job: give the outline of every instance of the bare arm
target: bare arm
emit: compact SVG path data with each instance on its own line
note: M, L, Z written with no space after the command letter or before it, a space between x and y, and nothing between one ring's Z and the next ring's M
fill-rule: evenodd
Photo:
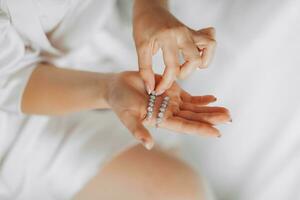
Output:
M159 7L163 8L168 9L168 0L136 0L134 2L134 11L133 9L134 15L138 15L154 7Z
M105 74L89 72L64 69L55 67L48 64L40 64L34 71L32 74L24 92L22 102L22 111L27 114L42 114L51 115L64 114L77 111L99 108L109 108L107 101L107 85L113 74Z
M148 101L149 96L145 93L143 81L137 72L105 73L98 73L63 69L53 66L45 64L40 64L33 72L23 94L22 105L22 112L29 114L35 114L56 115L69 113L84 110L100 108L108 108L112 109L122 122L133 134L136 138L140 141L149 149L153 146L154 142L149 132L143 125L154 126L156 115L150 120L145 119ZM183 90L175 82L172 86L166 93L170 98L170 105L167 109L164 121L159 125L163 128L184 133L195 134L202 134L212 136L220 136L219 132L213 125L230 121L229 111L224 108L216 107L206 107L205 105L215 101L215 97L211 96L192 96ZM157 96L157 101L161 102L164 95ZM154 109L156 114L160 106L156 103Z

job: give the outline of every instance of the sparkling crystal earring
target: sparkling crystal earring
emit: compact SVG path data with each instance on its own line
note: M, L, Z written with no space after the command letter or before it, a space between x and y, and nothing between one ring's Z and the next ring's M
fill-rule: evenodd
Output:
M169 96L165 96L163 99L163 100L160 106L156 121L156 127L158 127L158 126L163 120L164 115L166 111L169 101L170 97Z
M146 119L150 120L152 118L154 110L155 102L156 98L156 94L153 90L153 92L151 92L149 96L149 100L148 104L147 111Z

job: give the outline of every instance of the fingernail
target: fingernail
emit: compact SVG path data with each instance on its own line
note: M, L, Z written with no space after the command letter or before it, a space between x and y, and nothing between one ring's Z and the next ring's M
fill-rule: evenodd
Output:
M230 119L225 123L227 124L231 124L232 123L232 119Z
M202 65L197 68L200 70L202 70L208 68L208 65L205 63L202 64Z
M143 138L142 137L141 142L143 145L147 150L151 150L153 146L154 145L150 143L152 142L148 142Z
M163 91L158 90L160 91L156 91L156 95L160 95L164 93L166 91L162 90Z
M151 91L153 92L150 92L150 94L156 96L157 95L155 91Z
M148 94L152 93L151 92L151 90L149 86L150 85L146 85L146 89Z
M147 142L145 146L147 150L151 150L152 149L154 144L153 144L149 142L148 143Z
M223 136L220 134L216 137L221 138Z

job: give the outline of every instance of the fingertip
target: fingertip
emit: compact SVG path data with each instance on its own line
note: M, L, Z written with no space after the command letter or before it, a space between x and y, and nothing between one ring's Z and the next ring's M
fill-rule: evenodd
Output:
M199 130L198 134L202 135L203 136L216 138L217 137L221 137L221 135L220 131L216 128L210 125L205 127L207 128L204 130Z
M154 144L153 140L152 139L148 140L144 138L142 138L141 141L142 145L148 150L151 150L153 148Z
M146 90L148 94L148 95L152 92L148 84L146 82Z
M163 83L162 85L162 80L157 87L156 86L155 92L157 96L163 94L165 91Z
M148 85L150 92L150 93L155 90L155 76L153 73L153 76L149 77Z
M207 136L214 137L221 137L221 134L219 130L213 126L207 126L206 133Z
M213 133L215 137L216 137L220 138L222 135L219 130L213 127L214 131L213 132L215 133Z
M207 99L206 100L210 102L214 102L218 100L217 99L214 95L206 95L202 97Z
M154 92L155 84L155 78L153 73L149 73L151 74L147 73L146 74L141 72L140 73L142 79L143 79L145 86L145 88L148 94L150 94L153 90Z
M206 64L202 64L204 65L201 65L197 68L200 69L207 69L208 67L208 65Z
M177 79L176 78L174 79L168 79L164 77L163 77L158 85L155 90L156 94L159 95L163 94L165 91L172 87L173 82Z
M154 87L152 86L153 85L148 82L148 81L144 81L145 87L145 91L146 89L147 94L150 94L153 90L154 92Z
M216 102L217 100L218 99L214 96L212 96L213 100L212 98L212 102Z
M204 69L208 68L208 66L206 62L203 58L201 58L201 62L199 66L198 65L197 69ZM203 56L203 52L205 50L201 50L202 52L201 52Z
M158 96L164 93L166 91L164 90L159 90L157 91L156 92L157 97Z
M154 146L154 142L150 142L146 143L145 147L146 147L147 150L151 150Z

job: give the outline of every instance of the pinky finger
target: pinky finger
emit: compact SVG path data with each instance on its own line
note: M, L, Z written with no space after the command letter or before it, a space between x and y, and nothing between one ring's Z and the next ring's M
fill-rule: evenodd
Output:
M206 123L202 122L198 122L190 120L189 120L179 117L175 116L177 117L170 117L166 119L165 120L161 125L161 127L174 131L189 134L197 134L201 135L206 136L220 137L221 136L219 131L217 129L210 125Z

